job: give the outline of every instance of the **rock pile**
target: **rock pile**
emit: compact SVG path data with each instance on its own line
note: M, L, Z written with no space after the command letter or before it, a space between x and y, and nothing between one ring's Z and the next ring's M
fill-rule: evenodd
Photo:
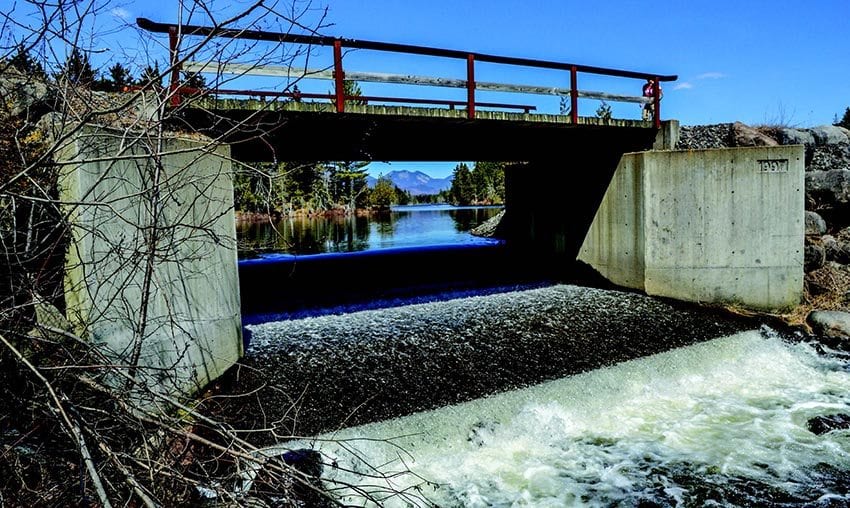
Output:
M482 237L491 238L497 238L501 237L500 225L505 214L504 209L502 211L471 230L471 234Z
M80 121L116 129L130 129L140 132L158 126L160 107L166 99L166 90L123 92L110 92L96 91L64 82L52 82L40 77L25 74L12 67L0 67L0 117L5 121L12 119L21 119L26 129L35 128L50 139L63 129Z
M676 146L676 149L689 150L725 148L733 146L732 129L732 123L725 123L723 124L687 126L680 127L680 138Z

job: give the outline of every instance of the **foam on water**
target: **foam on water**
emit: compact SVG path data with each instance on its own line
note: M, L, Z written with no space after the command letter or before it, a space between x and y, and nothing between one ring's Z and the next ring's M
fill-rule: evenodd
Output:
M630 506L646 500L669 506L729 501L724 489L749 491L750 502L766 495L774 499L850 502L834 477L850 478L850 431L838 431L818 436L808 431L805 423L814 416L850 411L850 373L843 358L821 356L806 344L789 344L770 333L751 331L520 390L379 423L346 429L311 443L287 443L287 449L313 445L326 457L325 482L348 504L374 506L436 505L441 506ZM404 495L387 496L387 490L406 490Z

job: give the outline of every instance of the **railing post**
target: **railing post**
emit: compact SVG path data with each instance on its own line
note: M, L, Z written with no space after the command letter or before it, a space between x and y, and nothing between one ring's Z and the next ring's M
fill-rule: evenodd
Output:
M475 88L474 65L475 59L473 54L467 54L467 113L469 119L475 119Z
M660 114L660 96L661 92L660 85L660 80L658 76L655 76L653 83L653 101L654 105L653 110L653 119L655 128L658 129L661 127Z
M179 59L179 52L178 43L179 45L178 28L175 26L171 26L168 31L169 37L170 59L170 65L172 69L171 73L169 89L171 96L170 101L172 107L177 107L181 104L180 85L180 66L178 65Z
M335 93L336 97L336 110L340 113L344 112L345 108L345 99L344 74L342 64L342 42L340 39L336 39L333 46L334 62Z
M571 123L576 124L578 123L578 98L577 75L577 69L575 65L572 65L570 69L570 98L571 106L570 110L571 114Z

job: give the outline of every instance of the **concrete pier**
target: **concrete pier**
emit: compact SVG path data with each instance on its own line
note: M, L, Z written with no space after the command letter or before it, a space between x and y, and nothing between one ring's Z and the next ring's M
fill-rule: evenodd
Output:
M73 242L67 257L66 296L68 317L82 335L96 344L118 363L138 365L137 377L159 392L189 394L219 376L242 355L242 345L231 167L227 145L208 145L206 138L166 136L159 147L145 136L85 125L64 148L60 160L71 164L64 165L60 179L62 200L72 225Z

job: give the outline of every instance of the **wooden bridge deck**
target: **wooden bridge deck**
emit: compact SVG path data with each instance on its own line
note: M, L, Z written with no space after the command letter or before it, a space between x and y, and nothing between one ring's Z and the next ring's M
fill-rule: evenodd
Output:
M217 98L202 98L191 103L192 107L214 111L273 112L324 113L336 113L336 106L329 102L266 101L257 99ZM500 111L477 109L475 120L517 121L550 124L642 128L650 129L655 128L652 121L578 116L575 123L570 115ZM469 119L465 109L458 109L406 106L376 105L369 104L363 105L347 103L344 113L360 115L380 115L437 118Z

